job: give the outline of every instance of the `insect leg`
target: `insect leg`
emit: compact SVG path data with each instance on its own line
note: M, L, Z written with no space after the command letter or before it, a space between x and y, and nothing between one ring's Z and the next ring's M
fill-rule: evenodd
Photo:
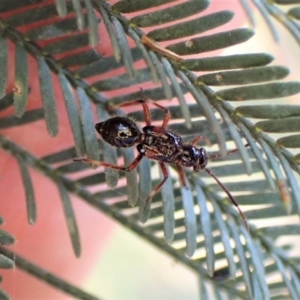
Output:
M171 117L169 110L165 107L152 100L145 96L143 89L141 87L141 92L143 99L142 101L146 102L150 102L151 103L155 106L159 108L165 112L165 114L162 125L163 128L167 128L166 127ZM150 125L149 123L148 125Z
M150 206L151 202L151 200L153 197L160 189L167 179L169 175L168 176L168 171L164 163L160 162L159 163L163 176L163 179L153 190L149 195L146 200L144 208L144 211Z
M203 136L197 136L197 137L193 139L190 143L191 145L195 145L201 140L205 137Z
M145 101L146 100L136 100L132 101L120 104L118 107L124 107L133 105L140 104L143 106L143 109L145 120L146 125L149 126L151 125L151 117L148 105L147 104Z
M169 121L171 117L171 116L169 111L170 110L165 107L153 101L147 100L157 107L163 110L165 113L162 125L161 127L166 128Z
M183 172L183 170L181 166L182 165L176 164L176 166L181 182L183 186L186 186L186 180L185 176Z
M162 125L161 127L166 128L171 116L169 110L163 106L149 99L144 98L146 99L137 100L125 103L120 105L119 107L123 107L132 105L137 104L142 104L145 118L146 125L149 126L151 125L151 117L148 105L147 106L147 102L151 103L155 106L163 110L165 113Z
M171 116L169 110L163 106L147 98L144 94L143 90L141 88L141 94L142 92L143 99L126 102L119 105L118 107L124 107L133 105L140 104L143 106L143 109L145 120L146 125L149 126L151 125L151 116L149 108L147 102L151 103L155 106L163 110L165 113L163 121L162 126L164 129L166 127L169 121Z
M214 159L221 158L221 155L219 154L215 154L213 155L209 155L209 159ZM237 152L239 149L237 148L235 149L233 149L227 152L227 155L230 154ZM243 145L246 147L247 147L250 145L248 144Z
M105 162L94 160L93 160L86 158L76 158L72 160L77 161L85 162L91 165L92 166L102 166L113 169L126 172L129 172L136 168L139 163L143 157L144 155L140 153L139 154L132 162L128 167L122 167L115 165L110 164Z

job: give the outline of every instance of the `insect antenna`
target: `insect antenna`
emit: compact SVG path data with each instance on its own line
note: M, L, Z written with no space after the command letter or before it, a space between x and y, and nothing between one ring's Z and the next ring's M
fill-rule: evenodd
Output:
M215 179L215 180L218 184L228 196L233 204L234 204L239 212L240 215L243 220L244 223L247 230L249 231L249 229L248 224L244 215L240 208L238 203L228 190L220 181L211 171L210 169L206 168L205 169L205 170L211 177Z
M221 158L223 157L219 154L212 154L214 155L209 155L209 159L214 159ZM238 148L234 149L233 149L227 152L227 155L234 153L238 151ZM243 146L247 147L249 146L249 145L248 143Z

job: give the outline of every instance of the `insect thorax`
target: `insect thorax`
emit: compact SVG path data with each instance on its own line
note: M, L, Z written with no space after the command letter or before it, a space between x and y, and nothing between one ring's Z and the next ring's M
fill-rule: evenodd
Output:
M166 130L160 127L148 126L144 126L143 131L145 132L144 139L142 143L138 145L138 152L145 154L148 158L158 159L164 162L170 163L174 163L174 160L182 149L182 140L179 136L168 130Z

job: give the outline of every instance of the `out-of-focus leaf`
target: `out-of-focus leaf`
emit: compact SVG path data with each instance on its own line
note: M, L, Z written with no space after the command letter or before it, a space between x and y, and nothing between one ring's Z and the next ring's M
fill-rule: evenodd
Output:
M256 54L239 54L226 56L210 57L198 59L187 59L183 60L181 64L183 67L192 71L205 71L228 70L239 68L246 68L263 66L268 64L274 59L271 55L262 53Z
M269 168L266 163L259 148L258 148L249 131L243 124L239 124L239 126L243 132L249 144L249 148L250 147L260 166L272 190L275 190L275 186L274 181L270 173Z
M99 151L98 144L95 132L93 116L89 99L86 93L82 88L78 88L77 91L80 107L80 114L82 126L84 140L88 158L96 160L99 160Z
M166 48L174 52L179 55L184 55L195 54L212 51L214 50L221 49L244 42L251 38L255 34L252 30L244 28L245 29L238 29L226 32L219 33L207 36L197 38L193 38L189 40L184 42L180 42L176 44L173 44L167 47Z
M187 104L184 97L184 94L179 83L178 82L173 69L171 65L166 58L162 58L162 63L167 74L169 78L179 101L180 107L182 114L185 120L185 124L187 128L191 128L191 121L190 112Z
M134 206L137 204L139 197L138 187L137 180L137 171L138 170L134 169L132 171L128 172L125 173L125 175L127 183L127 189L128 201L129 205ZM134 161L135 157L133 149L126 149L122 150L124 157L124 165L127 167Z
M257 251L256 247L250 236L250 235L244 227L241 227L240 229L246 240L246 246L248 249L250 253L251 257L251 262L253 266L254 270L253 275L258 282L259 287L261 291L261 292L258 293L261 294L263 298L260 299L269 299L269 292L264 272L264 263L262 259ZM254 282L253 286L254 290L254 299L257 299L255 298L257 294L255 291L257 288Z
M263 119L280 119L290 117L295 117L300 115L300 107L297 105L244 105L246 106L241 106L236 108L235 110L237 114L242 116L245 117Z
M67 223L67 225L72 244L73 249L76 256L77 257L79 257L81 253L81 249L79 233L75 215L68 192L61 183L60 185L59 183L58 188L62 203L63 209Z
M40 120L44 118L44 110L42 109L36 109L34 110L30 110L24 113L24 115L20 118L14 115L9 116L0 118L0 128L7 128L16 126L20 126L20 125L29 123L34 122Z
M98 32L98 24L97 20L93 6L91 2L91 0L84 0L86 5L88 22L89 32L89 43L91 46L92 47L96 47L98 43L99 39Z
M200 276L198 276L199 295L199 299L204 300L209 300L210 298L204 281L202 277Z
M9 93L7 94L1 99L0 100L0 111L4 110L9 107L13 105L13 93Z
M274 80L278 80L284 78L289 74L289 70L287 68L279 66L273 66L271 67L265 67L248 69L235 71L227 71L202 75L197 78L197 82L203 83L207 85L217 86L228 85L243 85L261 82Z
M240 0L241 3L248 18L252 27L255 27L254 13L252 9L252 6L251 8L248 0Z
M16 13L6 19L6 21L10 26L15 27L16 27L36 22L40 21L44 21L53 18L57 16L57 12L56 8L54 4L49 4L47 5L41 5L37 7L29 9L25 11L21 11L20 13ZM71 7L70 3L66 3L66 10L65 15L67 12L71 12Z
M252 173L252 166L248 152L246 147L245 146L240 133L233 124L225 110L221 107L217 108L221 115L227 126L231 136L234 141L239 152L241 158L243 162L247 175L251 175Z
M291 96L300 92L300 82L284 82L282 83L271 83L260 85L255 85L243 87L229 89L220 91L216 93L216 97L224 100L235 101L255 100L268 99Z
M85 47L89 45L89 37L87 33L81 33L83 34L79 34L68 37L65 37L65 38L52 43L47 45L43 47L43 51L48 54L51 55L59 54L70 51L77 47L77 45L81 45L81 47Z
M51 74L50 70L43 57L38 58L38 63L39 79L42 99L43 101L44 115L48 132L52 136L56 136L58 133L58 119L56 105L54 96L53 89Z
M6 92L7 83L8 75L8 47L6 39L4 39L0 34L0 63L1 67L0 86L0 99L4 97Z
M281 147L290 148L300 148L300 134L296 134L294 135L288 136L280 138L277 141L277 145Z
M25 7L29 5L31 5L35 3L40 3L44 1L45 0L26 0L20 1L2 0L0 3L0 12L8 12L8 11L20 8Z
M173 183L171 177L169 176L165 183L162 187L161 194L162 192L162 199L164 218L164 235L166 240L169 244L173 241L175 224L174 214L175 212L175 202L173 190ZM167 167L168 172L169 172L169 168Z
M121 50L118 44L117 37L115 33L113 25L110 18L101 3L98 3L98 8L101 15L107 31L109 35L111 43L114 52L114 56L117 63L118 62L121 60Z
M205 246L207 261L207 268L209 276L213 275L215 269L214 265L215 265L214 253L213 240L210 215L208 210L206 201L205 196L199 185L199 181L195 179L194 181L195 183L195 189L197 193L197 201L200 209L200 213L199 215L202 228L205 239Z
M36 222L37 215L36 206L35 196L32 181L28 170L26 165L21 158L17 159L22 179L23 185L24 187L26 200L27 214L28 223L32 225Z
M190 36L191 35L204 32L222 25L230 21L233 17L233 13L230 11L222 11L214 13L192 20L184 22L164 28L157 29L148 33L147 36L157 41L163 41L175 39L187 36L186 35L188 31Z
M292 18L294 18L298 20L300 20L300 7L293 7L295 8L291 8L288 12L288 16Z
M135 71L133 68L133 60L126 37L124 30L118 19L114 17L112 17L112 19L117 37L118 42L122 55L122 60L126 69L127 72L130 78L133 79L135 78Z
M65 0L55 0L57 12L58 12L59 16L64 17L67 13L66 3Z
M283 119L269 120L257 122L254 126L259 130L267 132L278 133L293 132L300 131L300 118L299 116L297 117L288 117Z
M65 67L69 67L86 65L90 65L101 58L101 55L95 51L94 49L90 49L83 52L67 55L57 61Z
M78 112L74 95L72 88L70 84L66 78L61 72L59 75L60 83L64 97L66 107L68 114L70 125L72 131L76 149L76 152L78 156L82 156L86 153L81 123L80 117Z
M15 265L13 261L14 260L12 260L1 254L0 255L0 269L11 269L15 267ZM1 293L0 295L0 299L2 300L4 298L1 298Z
M37 41L41 40L48 39L65 36L68 32L72 31L71 32L75 30L77 26L75 17L73 18L66 18L50 24L33 28L26 32L25 35L26 39L28 39L32 41Z
M120 12L125 13L133 12L146 9L148 8L155 7L172 2L173 0L154 0L150 2L146 1L132 0L121 0L123 1L119 1L113 5L113 9Z
M234 257L231 245L230 244L230 237L228 229L222 217L222 215L220 209L218 205L213 197L210 197L210 201L212 202L214 209L214 213L220 232L222 241L225 251L225 253L228 264L230 276L231 278L235 278L236 276L236 268L234 260Z
M220 148L220 152L222 156L225 156L226 150L226 146L223 132L222 131L214 113L210 105L209 104L208 100L204 93L200 89L195 87L190 81L185 74L181 71L178 72L178 73L183 82L191 93L202 111L203 111L209 123L211 130L216 134Z
M253 2L256 7L257 7L264 19L273 38L275 42L279 42L279 36L278 31L275 26L272 19L271 18L267 8L266 7L261 1L254 0Z
M12 235L5 231L0 229L0 245L11 245L15 243L15 239Z
M139 207L139 219L142 223L146 222L150 215L150 207L146 207L146 209L145 210L147 196L148 197L149 196L153 189L153 184L151 178L151 167L150 160L146 159L142 159L138 167L140 172L139 179L139 199L138 203ZM162 192L163 191L165 184L162 188ZM171 216L174 218L174 215Z
M286 180L281 169L280 165L277 160L274 156L272 151L268 145L264 140L260 138L258 141L262 147L263 150L266 155L277 180L277 186L280 192L281 199L286 208L288 213L292 212L291 211L291 199L289 190L287 185Z
M150 80L151 78L149 72L145 69L135 70L135 78L130 79L129 80L127 72L121 75L112 77L113 78L104 79L93 84L93 88L94 88L99 91L106 91L132 86L130 85L141 84Z
M289 290L291 298L295 300L296 300L299 298L295 290L294 289L293 285L291 283L290 278L287 277L286 271L282 262L275 254L272 254L272 256L276 263L279 271L281 274L283 278L285 283Z
M79 30L83 30L85 26L84 18L83 13L82 6L81 8L80 0L72 0L73 9L74 9L76 16L77 26Z
M167 79L167 76L164 69L157 56L153 51L149 51L150 58L152 61L153 65L155 65L157 73L159 76L161 83L166 99L171 99L172 97L172 90Z
M232 236L235 242L235 247L239 260L243 278L244 278L247 291L250 299L253 299L252 288L252 287L249 268L244 251L240 238L240 234L236 227L236 225L231 218L228 223L228 224L232 234Z
M24 113L26 108L28 97L28 81L29 77L28 70L27 57L26 52L22 44L17 43L16 45L15 54L15 80L14 85L15 83L14 90L15 88L14 95L14 103L15 115L19 117L21 117Z
M286 175L286 177L292 192L293 198L296 204L298 209L298 213L300 214L300 189L299 184L292 170L285 157L281 154L279 150L275 150L277 151L275 153L281 163L283 169Z
M190 189L189 185L185 186L187 187L182 187L181 190L183 205L185 215L186 237L186 242L187 246L186 255L190 258L194 253L196 249L197 245L196 243L197 229L196 214L195 216L194 205L193 196Z
M129 21L137 26L141 27L145 27L155 25L159 25L164 23L173 21L187 17L199 12L203 11L208 6L209 2L206 0L190 0L190 1L171 6L167 8L159 10L159 9L152 12L134 17Z

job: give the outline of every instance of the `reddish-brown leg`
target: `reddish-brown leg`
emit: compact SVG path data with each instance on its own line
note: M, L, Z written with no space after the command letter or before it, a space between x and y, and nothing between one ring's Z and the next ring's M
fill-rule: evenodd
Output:
M145 102L149 102L151 103L157 107L161 109L165 112L165 114L162 125L161 127L166 128L167 125L169 121L171 116L169 110L163 106L151 100L147 97L146 97L142 88L141 89L141 93L143 97L143 99Z
M214 159L221 158L221 155L220 154L214 154L216 155L211 155L210 154L209 159ZM230 154L234 153L238 151L237 147L236 149L233 149L227 152L227 155ZM249 145L250 144L245 144L245 147L248 147Z
M80 161L88 163L93 166L102 166L113 169L126 172L129 172L136 168L139 163L144 156L143 154L139 154L132 162L128 167L122 167L115 165L110 164L105 162L94 160L93 160L86 158L78 158L72 159L75 161Z
M145 122L147 126L150 126L151 124L151 118L149 108L145 100L133 100L135 101L126 102L122 104L119 105L119 107L124 107L133 105L140 104L143 106L143 111L145 119Z
M167 179L169 175L168 176L168 171L164 163L160 162L159 163L163 176L163 179L153 190L149 195L146 200L145 204L144 211L150 206L151 202L151 200L153 197L160 189L163 185Z
M145 99L136 100L124 103L118 106L120 107L124 107L133 105L140 104L143 106L143 110L145 118L145 122L147 126L150 126L151 124L151 117L149 108L147 104L147 102L151 103L155 106L161 109L165 112L165 114L161 128L162 127L166 127L169 121L171 116L169 111L168 109L153 101L149 99L145 98Z
M197 136L197 137L193 139L190 143L191 145L195 145L201 140L206 138L203 136Z
M211 146L211 144L209 140L204 136L197 136L197 137L193 139L190 143L192 145L196 145L199 141L204 140L207 146Z
M177 164L176 165L177 169L181 182L183 186L186 186L186 179L182 168L181 165Z
M153 101L149 100L146 100L150 102L157 107L161 109L165 112L165 114L162 125L161 126L161 127L166 128L171 117L169 110L161 105Z

